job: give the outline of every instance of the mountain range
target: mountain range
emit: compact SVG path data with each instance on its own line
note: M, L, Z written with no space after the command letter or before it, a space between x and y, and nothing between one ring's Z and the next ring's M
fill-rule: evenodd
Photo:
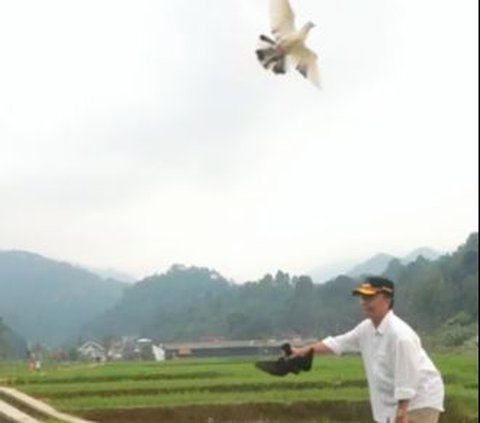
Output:
M266 275L257 281L235 284L214 270L176 265L164 274L151 276L132 284L101 276L88 269L43 257L37 254L23 251L0 251L0 316L6 326L32 344L39 343L52 347L77 344L82 338L126 334L156 337L160 339L196 339L213 335L249 339L253 336L283 335L314 331L313 322L320 319L317 327L346 327L357 319L351 299L343 296L356 283L354 277L364 273L386 274L398 281L419 279L419 283L401 282L405 287L410 283L415 289L438 279L438 283L466 283L461 292L470 293L463 302L468 304L469 315L474 314L473 293L478 291L478 270L473 261L478 255L478 234L472 234L465 245L450 257L425 248L418 249L399 260L388 254L379 254L357 265L350 263L346 271L338 273L326 283L313 284L319 280L309 276L291 276L280 271L275 275ZM465 306L457 299L454 305L441 309L453 315ZM431 297L431 286L426 301ZM423 282L425 275L430 278Z
M85 335L99 339L129 335L150 338L160 343L216 339L290 339L298 336L319 338L351 329L362 317L361 307L351 293L359 281L357 277L342 275L320 284L314 283L308 275L295 276L279 271L274 275L266 274L260 280L238 284L232 283L211 269L180 266L173 266L166 273L155 275L138 282L126 291L120 302L89 324ZM403 263L400 259L392 259L381 274L395 281L395 311L419 331L438 336L443 344L458 345L476 333L478 313L478 234L472 234L456 251L431 261L420 255L413 261Z

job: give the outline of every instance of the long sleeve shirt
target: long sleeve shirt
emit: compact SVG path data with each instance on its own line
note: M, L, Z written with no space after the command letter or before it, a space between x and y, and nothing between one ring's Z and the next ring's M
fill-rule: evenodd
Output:
M430 407L443 412L444 386L440 374L422 347L419 337L411 327L390 310L376 329L371 319L366 319L349 332L338 336L325 338L322 342L337 355L349 352L359 352L362 357L369 387L370 399L374 420L379 423L393 422L399 400L409 400L408 410Z

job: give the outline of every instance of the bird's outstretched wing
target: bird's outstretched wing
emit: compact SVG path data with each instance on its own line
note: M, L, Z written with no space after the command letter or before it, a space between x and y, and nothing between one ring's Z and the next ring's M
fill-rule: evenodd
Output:
M294 21L295 16L293 11L288 0L270 0L270 17L271 31L275 38L279 38L282 36L295 30Z
M301 73L302 75L319 88L320 88L320 81L318 68L317 61L317 55L313 51L308 48L304 46L299 46L299 47L290 52L291 59L297 71Z

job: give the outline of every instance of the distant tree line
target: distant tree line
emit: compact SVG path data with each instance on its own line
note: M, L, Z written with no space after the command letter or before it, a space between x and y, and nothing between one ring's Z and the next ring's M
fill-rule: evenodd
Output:
M360 280L341 276L323 284L316 284L307 276L292 276L279 270L275 275L268 274L259 280L236 285L211 269L174 265L166 273L148 278L128 288L119 302L100 317L84 328L83 336L107 337L126 335L148 337L160 342L219 338L230 339L288 338L296 336L316 338L348 330L362 318L357 300L351 296L352 289ZM458 345L478 333L478 234L474 233L453 253L432 261L420 257L415 261L406 265L395 259L391 261L384 275L392 279L396 284L395 311L419 331L431 335L445 345Z

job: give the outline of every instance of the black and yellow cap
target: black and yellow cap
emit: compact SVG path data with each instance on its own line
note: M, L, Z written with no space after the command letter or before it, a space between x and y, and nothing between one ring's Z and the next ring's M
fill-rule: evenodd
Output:
M394 293L394 283L387 278L379 277L375 277L371 276L373 277L368 277L358 286L352 291L352 295L357 295L372 296L378 293L383 292L393 297Z

